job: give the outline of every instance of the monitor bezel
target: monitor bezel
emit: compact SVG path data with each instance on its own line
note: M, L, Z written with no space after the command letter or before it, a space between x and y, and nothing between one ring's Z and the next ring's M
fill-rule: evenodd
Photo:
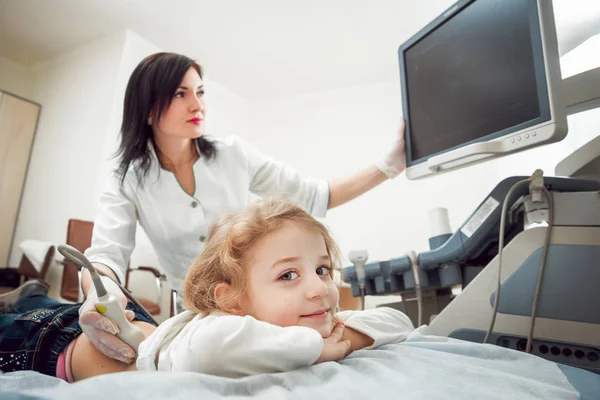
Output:
M406 123L405 137L406 141L407 176L411 180L452 170L489 159L519 151L532 147L561 140L565 137L567 132L566 113L562 97L562 84L552 2L548 0L526 0L536 2L537 20L533 27L532 40L534 47L534 65L540 105L540 117L520 124L418 159L413 158L411 144L411 127L405 54L411 47L476 1L486 0L459 0L399 47L398 52L403 113ZM528 135L525 142L525 134L543 127L543 134L532 136ZM434 158L442 159L447 163L432 163L428 162ZM494 143L494 151L484 144L500 140L500 143ZM511 143L501 141L508 138L516 139ZM453 153L458 157L452 162ZM473 150L471 157L469 148Z

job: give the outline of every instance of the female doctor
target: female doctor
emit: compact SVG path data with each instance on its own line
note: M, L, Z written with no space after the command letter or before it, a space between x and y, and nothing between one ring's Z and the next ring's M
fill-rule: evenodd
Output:
M157 53L141 61L132 74L126 89L118 159L120 164L99 200L99 214L95 221L92 243L86 254L95 267L120 282L124 282L124 272L134 247L136 223L140 223L150 240L171 287L177 290L188 268L204 247L211 222L225 213L243 209L248 204L250 195L284 197L300 205L313 215L323 217L328 210L355 198L390 178L397 176L405 169L404 126L402 121L398 138L391 152L377 162L345 178L329 182L304 178L290 168L265 156L237 137L209 138L204 135L207 113L204 92L202 68L190 58L172 53ZM89 273L85 270L82 277L82 289L87 299L80 309L79 322L94 345L107 356L128 363L134 360L134 350L115 336L118 327L95 310L96 295ZM124 295L120 300L124 306L127 302Z

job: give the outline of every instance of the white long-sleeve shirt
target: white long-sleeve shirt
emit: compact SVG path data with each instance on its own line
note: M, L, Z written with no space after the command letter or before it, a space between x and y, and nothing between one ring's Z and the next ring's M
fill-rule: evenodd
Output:
M281 327L257 320L249 316L242 317L219 312L197 314L187 310L161 324L138 348L137 370L148 371L181 371L196 372L233 378L265 373L284 372L312 365L319 358L324 342L320 334L312 328L295 326L291 327ZM392 308L383 307L364 311L346 311L338 313L337 317L343 321L346 327L352 328L372 338L374 342L369 348L403 341L414 329L412 322L406 315Z
M241 139L232 136L224 139L214 139L217 150L216 158L208 162L203 156L194 164L195 192L192 197L183 190L172 172L161 169L152 147L152 163L142 187L138 184L135 165L127 172L122 187L115 175L109 182L99 201L99 213L95 221L91 247L84 253L91 262L104 264L113 270L123 283L125 270L135 245L136 222L138 221L149 238L159 260L160 265L173 289L178 290L188 268L203 249L211 222L224 214L244 209L251 200L251 193L263 197L276 197L289 199L315 216L324 216L328 207L329 189L328 182L302 178L296 171L263 155Z

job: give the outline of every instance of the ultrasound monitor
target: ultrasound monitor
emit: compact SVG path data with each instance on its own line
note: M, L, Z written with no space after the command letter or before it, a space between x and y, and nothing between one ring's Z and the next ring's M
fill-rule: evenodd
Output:
M552 4L551 0L460 0L401 46L398 51L400 68L403 108L406 127L407 178L416 179L456 169L495 157L562 140L568 133Z

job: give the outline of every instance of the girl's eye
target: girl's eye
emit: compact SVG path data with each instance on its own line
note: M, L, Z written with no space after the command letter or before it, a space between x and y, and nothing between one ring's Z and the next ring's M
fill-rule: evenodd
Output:
M281 275L279 279L282 280L286 281L290 281L295 279L298 278L298 273L293 271L289 271Z
M205 93L205 91L203 90L199 91L198 90L197 94L199 97L203 97Z
M182 98L184 96L184 92L177 92L174 97L177 97Z
M316 271L318 275L325 276L330 274L330 268L326 266L322 266L318 268L317 269Z

